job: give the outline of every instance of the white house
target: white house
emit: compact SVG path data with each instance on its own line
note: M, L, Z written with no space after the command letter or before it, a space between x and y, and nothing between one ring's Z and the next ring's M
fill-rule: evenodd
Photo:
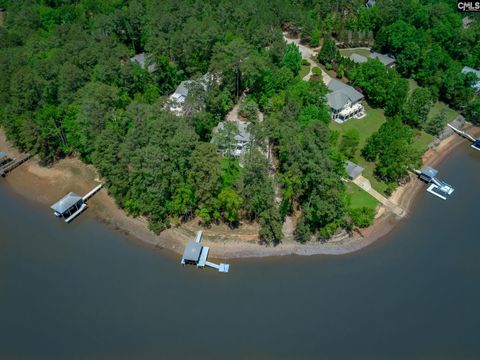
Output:
M251 142L251 135L248 130L249 123L238 120L234 121L230 121L238 127L238 133L235 137L235 142L233 150L231 155L235 157L240 157L247 148L249 143ZM215 142L215 136L221 131L225 128L225 122L223 121L218 124L217 129L214 135L214 139L211 140ZM220 151L225 155L227 151L227 149L220 147Z
M173 94L171 94L169 98L170 102L169 107L170 111L178 115L182 115L184 112L184 104L189 94L189 90L193 85L197 84L201 85L204 90L207 90L212 81L212 76L207 73L197 80L186 80L181 82L178 86Z
M338 123L342 123L347 121L352 118L361 118L366 115L365 110L361 102L364 97L362 94L352 87L336 79L331 79L326 86L332 91L327 94L327 100L330 110L332 119Z

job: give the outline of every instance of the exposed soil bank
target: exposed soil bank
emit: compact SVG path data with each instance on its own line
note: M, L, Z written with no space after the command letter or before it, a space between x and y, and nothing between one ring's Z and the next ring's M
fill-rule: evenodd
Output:
M258 257L290 255L343 254L354 252L371 244L391 231L400 220L394 215L380 209L374 225L353 234L353 236L330 240L326 243L313 242L303 245L297 243L289 236L279 246L265 246L258 243L258 225L244 224L237 229L232 230L224 225L215 225L208 229L204 229L204 244L210 246L212 257L223 258ZM80 194L86 193L100 181L97 171L93 166L84 164L76 158L63 159L49 168L39 166L38 159L33 158L15 170L2 182L18 193L30 199L46 205L46 209L71 190ZM104 188L89 201L89 212L93 211L98 218L124 233L153 245L181 253L186 242L191 239L200 227L197 221L191 221L177 228L170 229L157 235L150 231L146 219L130 217L116 205L115 201L108 194ZM423 158L424 164L434 166L441 162L453 149L460 145L467 146L468 142L457 135L452 135L444 140L436 147L427 151ZM412 176L410 181L396 190L390 199L409 212L414 204L414 197L426 186ZM0 151L5 151L13 156L18 156L18 151L8 143L2 130L0 128ZM475 136L480 134L480 128L470 128L469 132Z

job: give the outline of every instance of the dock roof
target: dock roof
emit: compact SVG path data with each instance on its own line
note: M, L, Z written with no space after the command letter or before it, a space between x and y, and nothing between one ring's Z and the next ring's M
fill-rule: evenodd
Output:
M8 155L4 152L0 152L0 161L6 158L7 156Z
M423 176L424 175L430 177L428 178L433 178L438 174L438 170L435 169L431 167L427 166L421 170Z
M84 200L80 196L72 192L70 192L70 193L53 205L51 207L54 211L59 213L62 214L66 212L70 208L81 200Z
M202 248L201 244L194 241L189 241L186 246L184 251L183 258L184 260L198 262L201 252Z

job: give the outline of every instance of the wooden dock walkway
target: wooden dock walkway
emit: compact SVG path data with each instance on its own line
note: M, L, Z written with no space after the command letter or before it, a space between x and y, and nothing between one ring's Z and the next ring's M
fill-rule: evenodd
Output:
M27 153L18 158L12 160L0 168L0 176L5 177L7 176L7 174L25 162L32 157L32 155Z
M100 184L97 186L88 193L87 194L82 197L84 198L82 198L84 202L88 201L91 197L97 193L103 186L103 184Z

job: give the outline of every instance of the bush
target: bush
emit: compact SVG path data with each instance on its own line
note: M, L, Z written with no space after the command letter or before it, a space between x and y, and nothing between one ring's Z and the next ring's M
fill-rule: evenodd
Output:
M302 60L301 64L305 66L309 66L310 65L307 59L302 59Z
M375 216L375 209L367 207L363 207L359 208L351 209L349 212L350 217L354 225L355 225L361 228L365 228L371 225L372 224Z
M312 72L315 75L321 75L322 71L320 67L313 67Z

